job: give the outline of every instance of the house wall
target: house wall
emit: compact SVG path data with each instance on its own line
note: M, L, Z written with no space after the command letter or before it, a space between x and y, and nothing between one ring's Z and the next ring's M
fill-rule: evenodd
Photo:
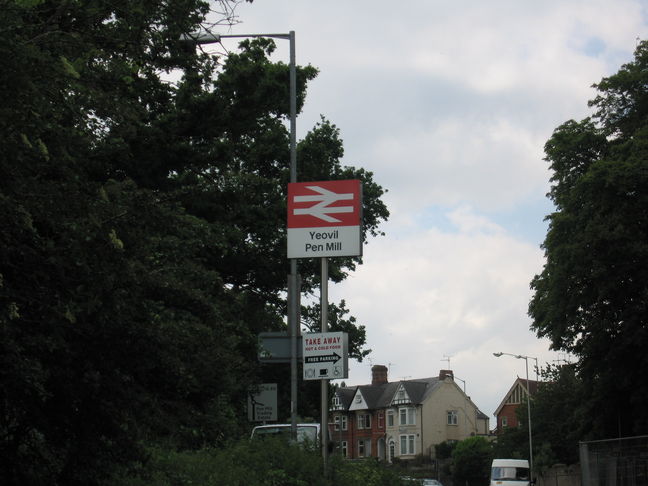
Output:
M502 431L507 428L516 427L518 426L518 422L516 413L516 409L521 405L519 404L505 404L501 409L497 417L497 427L498 433ZM504 428L502 425L502 417L506 417L507 421L507 424Z
M483 433L480 429L480 425L477 421L475 405L468 399L453 380L447 380L423 403L422 432L422 438L424 442L422 448L424 454L435 455L434 445L438 444L447 440L453 440L460 441L474 434ZM457 425L448 425L447 412L454 409L457 413Z
M422 453L422 445L421 441L422 437L421 430L422 407L416 407L415 419L415 423L411 425L399 425L399 409L405 407L411 407L411 405L403 405L389 408L385 412L385 422L387 425L387 412L391 409L394 413L394 425L390 427L386 425L385 432L385 443L387 456L389 452L389 443L392 439L395 444L395 457L407 459L413 458L417 455ZM414 435L415 439L415 449L414 454L409 454L401 455L400 450L400 439L402 435Z
M333 426L329 438L335 442L347 441L347 458L369 457L378 457L379 448L378 441L385 438L385 411L381 410L376 411L364 410L357 410L346 414L347 418L347 430L334 430ZM371 428L358 428L359 421L358 417L365 414L371 414ZM372 448L361 457L358 445L358 440L370 440ZM344 412L333 412L330 419L333 421L336 413L344 414ZM380 417L382 413L382 420Z

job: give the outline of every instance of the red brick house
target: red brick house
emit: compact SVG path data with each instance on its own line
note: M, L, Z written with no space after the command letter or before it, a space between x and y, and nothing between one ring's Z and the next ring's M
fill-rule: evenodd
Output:
M518 427L518 421L516 413L517 408L522 404L526 402L526 398L530 392L531 397L537 392L538 386L538 382L533 380L527 380L518 377L511 387L494 413L496 420L496 434L503 432L508 427Z

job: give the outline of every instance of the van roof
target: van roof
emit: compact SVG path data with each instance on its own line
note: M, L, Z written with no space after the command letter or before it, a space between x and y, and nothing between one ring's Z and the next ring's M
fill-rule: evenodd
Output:
M291 424L285 424L281 423L283 424L273 424L259 425L254 427L254 429L272 428L276 428L291 427ZM320 425L321 424L315 423L300 423L295 425L297 425L297 427L315 427L319 429Z
M529 463L527 460L519 459L494 459L492 462L492 467L524 467L529 468Z

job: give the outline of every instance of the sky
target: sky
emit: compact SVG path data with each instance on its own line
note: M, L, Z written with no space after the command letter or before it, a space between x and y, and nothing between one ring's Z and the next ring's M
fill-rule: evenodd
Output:
M440 369L452 369L458 383L496 426L494 412L517 377L526 377L525 360L509 356L493 357L495 351L536 358L541 366L574 358L549 350L549 342L534 335L527 312L532 277L542 271L544 256L541 246L548 227L543 218L553 210L547 197L550 174L542 149L556 127L570 119L580 120L592 113L586 103L596 95L592 85L630 61L638 39L648 39L648 2L637 0L490 0L410 0L399 2L380 0L258 0L237 7L239 24L221 34L296 32L296 63L316 66L321 72L310 84L304 109L297 119L298 138L302 138L323 116L339 128L345 151L343 165L365 168L374 173L374 180L388 191L383 199L392 215L380 228L386 235L370 239L364 249L363 264L342 283L329 285L329 301L344 300L360 325L365 325L370 356L361 363L350 360L347 386L371 383L371 365L387 365L390 381L437 376ZM275 60L289 62L288 42L279 39ZM529 376L534 379L535 358L529 360Z

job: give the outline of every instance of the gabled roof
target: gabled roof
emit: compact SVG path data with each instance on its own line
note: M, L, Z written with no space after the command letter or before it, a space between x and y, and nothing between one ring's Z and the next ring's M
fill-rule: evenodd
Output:
M356 387L341 387L336 389L335 394L339 401L340 405L332 408L336 410L347 410L350 406L353 400L356 391Z
M518 376L506 394L494 413L494 416L497 416L506 404L509 398L517 386L521 385L527 393L532 396L537 393L538 387L538 381L523 379Z
M429 396L441 383L438 377L432 377L413 380L402 380L398 382L384 383L372 385L362 385L346 388L339 388L336 392L340 400L341 405L346 405L349 410L375 409L388 408L398 402L395 399L398 390L402 388L407 396L407 401L403 402L418 405L424 402Z
M396 382L382 382L376 384L337 388L336 393L340 403L340 407L332 407L332 411L337 410L376 410L389 408L399 404L408 405L422 405L444 382L444 377L448 376L452 379L452 373L441 377L432 377L408 380L403 380ZM465 397L474 406L480 419L488 420L488 416L481 412L468 396ZM403 401L399 401L396 396L401 388L404 393ZM458 391L466 394L457 386Z

